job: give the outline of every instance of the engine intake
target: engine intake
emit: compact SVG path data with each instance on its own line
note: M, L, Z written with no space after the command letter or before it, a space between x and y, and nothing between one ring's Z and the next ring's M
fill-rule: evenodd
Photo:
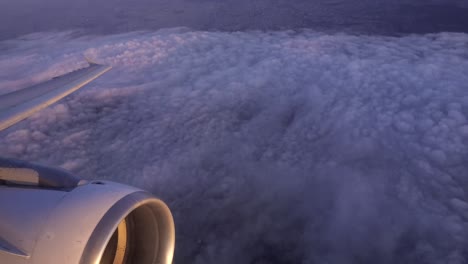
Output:
M143 192L136 192L122 199L111 208L102 219L94 231L89 240L80 263L82 264L93 263L109 264L144 263L171 263L174 248L174 232L173 221L168 207L160 200L154 198Z

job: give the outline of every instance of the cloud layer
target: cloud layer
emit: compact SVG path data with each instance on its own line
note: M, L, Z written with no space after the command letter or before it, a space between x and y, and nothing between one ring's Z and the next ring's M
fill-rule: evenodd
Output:
M82 54L114 66L113 70L82 90L14 127L0 133L0 155L30 160L67 168L85 178L104 178L131 184L150 190L168 202L175 216L178 237L175 263L465 263L468 259L468 200L466 196L468 177L468 34L439 34L398 38L324 34L310 31L254 32L223 33L190 31L183 28L100 37L73 38L69 33L31 35L23 39L0 42L0 93L17 89L83 66Z

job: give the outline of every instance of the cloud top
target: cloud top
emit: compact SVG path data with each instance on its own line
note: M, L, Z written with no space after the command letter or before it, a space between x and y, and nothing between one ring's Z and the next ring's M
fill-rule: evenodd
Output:
M0 57L0 93L11 91L83 66L82 54L113 66L113 70L87 87L20 124L0 133L0 154L67 168L85 178L105 178L131 184L150 190L167 201L174 212L178 235L176 261L180 263L464 263L467 259L468 240L466 183L468 148L468 34L413 35L400 38L325 34L311 31L251 32L224 33L191 31L182 28L102 37L73 38L65 33L32 35L22 40L11 40L0 43L6 50Z

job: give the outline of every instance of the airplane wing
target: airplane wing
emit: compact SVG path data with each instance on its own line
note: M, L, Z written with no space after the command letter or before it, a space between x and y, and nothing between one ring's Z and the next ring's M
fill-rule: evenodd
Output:
M16 123L30 116L36 112L54 103L82 87L100 76L111 69L111 66L101 65L88 61L89 66L52 79L42 83L17 91L2 95L0 95L0 131L7 128Z
M108 181L95 180L87 181L65 171L27 162L0 157L0 263L17 264L74 264L105 263L172 264L175 245L175 229L173 217L166 204L149 193L136 188ZM0 130L6 128L57 101L80 88L109 70L112 67L96 64L89 61L88 67L54 78L48 81L25 89L0 96Z

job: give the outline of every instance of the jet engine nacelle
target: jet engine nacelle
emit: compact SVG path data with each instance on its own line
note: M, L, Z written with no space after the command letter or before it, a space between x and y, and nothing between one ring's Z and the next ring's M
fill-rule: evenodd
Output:
M155 263L168 264L172 262L175 242L175 232L173 219L170 211L164 202L139 189L108 181L83 181L64 171L19 161L0 158L0 263L5 264L112 264L121 264L125 263L146 264Z

